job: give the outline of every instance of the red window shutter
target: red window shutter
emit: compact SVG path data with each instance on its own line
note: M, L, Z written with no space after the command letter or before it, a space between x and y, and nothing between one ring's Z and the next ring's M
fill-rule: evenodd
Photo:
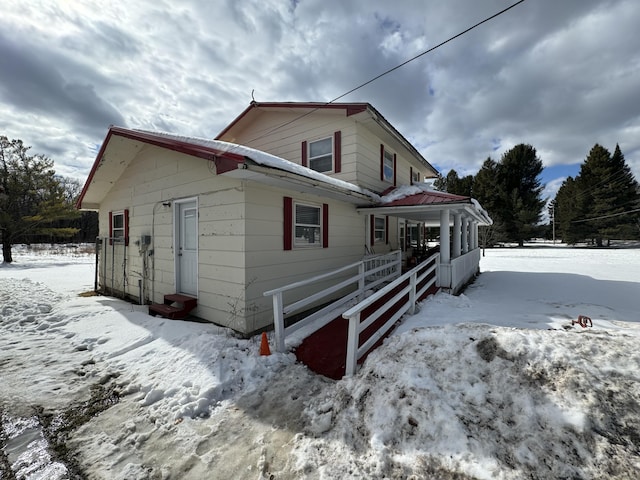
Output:
M341 173L341 131L335 131L334 134L334 173Z
M124 213L124 242L127 247L129 243L129 210L125 208Z
M410 167L410 185L413 185L414 184L413 179L413 169L414 168Z
M284 250L292 250L293 236L293 202L291 197L284 197L284 223L283 240Z
M113 212L110 211L108 216L109 222L109 244L112 245L113 243Z
M328 248L329 240L329 208L328 204L323 204L322 213L322 244L323 248Z
M389 242L389 217L387 216L385 216L385 223L386 221L385 228L385 243L388 244Z
M372 247L375 243L375 217L374 215L370 215L370 244Z
M384 146L382 143L380 146L380 180L384 182Z
M397 172L396 164L397 164L396 158L396 154L394 152L393 159L393 185L396 186Z
M301 147L301 162L302 166L306 167L308 166L307 153L307 141L303 141Z

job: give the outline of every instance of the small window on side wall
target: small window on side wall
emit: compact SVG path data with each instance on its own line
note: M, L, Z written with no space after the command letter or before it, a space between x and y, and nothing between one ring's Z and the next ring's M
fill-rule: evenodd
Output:
M109 213L109 232L110 244L116 243L117 244L123 244L128 245L129 236L128 229L128 210L124 210Z

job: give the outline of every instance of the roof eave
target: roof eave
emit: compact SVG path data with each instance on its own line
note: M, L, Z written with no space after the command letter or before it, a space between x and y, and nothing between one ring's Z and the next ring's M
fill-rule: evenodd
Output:
M131 130L121 127L111 126L104 140L81 193L76 203L76 208L80 210L95 210L98 203L84 204L84 199L93 182L106 150L112 137L117 136L171 150L188 155L213 161L220 173L237 169L239 164L241 164L245 161L245 157L241 155L229 152L220 151L216 149L191 143L181 141L171 138L152 134L136 130Z

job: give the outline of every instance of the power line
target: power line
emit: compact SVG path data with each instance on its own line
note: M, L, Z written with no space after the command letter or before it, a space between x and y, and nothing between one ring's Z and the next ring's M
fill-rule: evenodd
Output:
M518 5L524 2L526 0L519 0L519 1L491 16L481 21L461 32L433 47L424 51L400 64L384 72L364 83L354 88L327 103L332 103L357 90L396 70L413 61L429 53L476 28L481 25L499 16Z
M526 0L520 0L504 9L490 16L459 33L436 45L393 67L331 100L289 121L277 126L265 133L251 140L254 141L269 135L286 126L298 121L325 106L329 105L346 96L370 84L388 74L408 64L456 39L483 24L492 20L524 2Z
M638 208L629 211L606 215L580 220L574 220L569 223L581 223L596 220L614 217L628 214L638 212L640 212L640 208Z

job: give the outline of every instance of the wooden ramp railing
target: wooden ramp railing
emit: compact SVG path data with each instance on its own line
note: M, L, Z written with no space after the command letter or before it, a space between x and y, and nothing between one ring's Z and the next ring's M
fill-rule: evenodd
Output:
M342 317L349 320L347 346L346 375L351 375L356 372L358 361L373 348L376 344L405 313L414 313L416 303L436 284L439 259L438 252L417 266L345 312ZM376 323L382 323L367 335L361 335Z
M366 291L382 284L393 280L401 274L401 251L395 251L385 255L367 256L362 260L321 275L265 292L263 296L272 296L273 304L275 335L275 347L278 352L286 352L285 340L293 334L304 329L304 336L308 336L333 320L354 303L363 299ZM324 305L309 315L289 326L285 326L285 317L308 310L315 305ZM307 293L304 298L285 304L283 294L288 293L300 298L300 292ZM314 285L330 283L333 278L338 282L328 287L314 291ZM349 291L336 300L335 298L339 292Z

